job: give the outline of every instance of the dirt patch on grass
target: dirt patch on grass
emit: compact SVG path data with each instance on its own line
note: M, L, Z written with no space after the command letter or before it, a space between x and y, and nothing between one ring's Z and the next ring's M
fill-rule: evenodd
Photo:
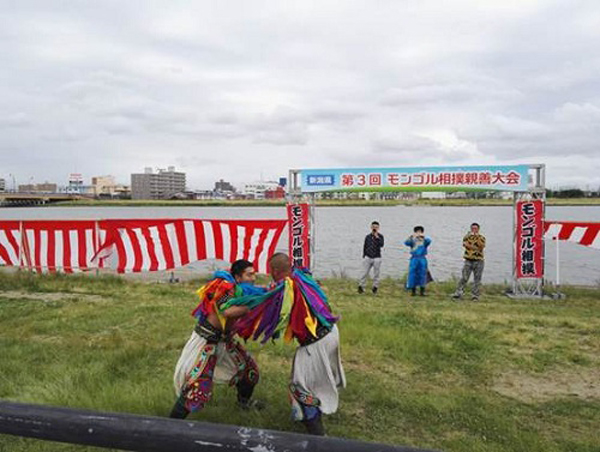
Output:
M558 398L569 397L575 397L585 400L600 399L600 381L598 377L598 369L583 369L578 372L573 371L563 372L548 372L541 375L536 375L514 372L502 374L494 381L492 389L500 394L529 403L534 402L542 402Z
M98 295L82 293L60 292L36 292L14 291L5 291L0 293L0 302L3 299L10 299L12 300L17 299L25 301L45 302L46 303L60 301L74 301L97 302L107 301L105 297Z

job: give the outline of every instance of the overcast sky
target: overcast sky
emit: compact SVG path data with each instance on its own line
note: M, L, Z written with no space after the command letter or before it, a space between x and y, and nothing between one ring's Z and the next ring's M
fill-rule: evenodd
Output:
M249 1L0 0L0 174L11 187L14 174L17 184L48 181L66 184L70 172L82 173L87 183L92 176L111 174L126 184L134 171L172 165L186 172L189 188L210 188L219 177L237 184L286 175L289 168L546 163L549 187L576 185L595 188L600 185L600 3L596 1L532 1L528 0L476 1L350 1Z

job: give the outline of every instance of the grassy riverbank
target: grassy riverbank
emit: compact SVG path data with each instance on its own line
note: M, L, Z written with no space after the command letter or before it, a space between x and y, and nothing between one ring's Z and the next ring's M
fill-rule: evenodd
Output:
M600 424L600 289L566 289L566 301L512 301L503 296L501 286L486 286L483 303L451 302L448 297L454 287L449 283L433 283L429 297L411 299L392 279L383 281L379 296L356 294L353 280L334 279L322 281L337 313L343 315L340 324L343 359L349 387L342 393L340 411L325 420L329 435L452 451L599 451L598 428ZM196 303L194 291L199 281L175 284L139 283L113 277L44 276L0 273L0 398L15 401L164 416L169 412L174 396L171 381L173 367L194 324L188 313ZM282 430L303 431L289 420L285 388L294 347L283 345L251 346L261 369L261 382L255 394L269 404L266 409L256 415L236 410L234 390L217 385L212 402L195 419ZM25 452L99 450L0 435L0 450Z
M55 203L51 206L72 207L174 207L180 206L197 207L269 207L284 206L286 202L282 200L154 200L104 200L82 199ZM316 201L316 206L396 206L400 205L411 206L512 206L512 200L494 199L421 199L399 200L361 200L357 199L337 200L320 199ZM569 199L557 198L547 198L547 205L568 205L577 206L600 205L600 198L573 198Z

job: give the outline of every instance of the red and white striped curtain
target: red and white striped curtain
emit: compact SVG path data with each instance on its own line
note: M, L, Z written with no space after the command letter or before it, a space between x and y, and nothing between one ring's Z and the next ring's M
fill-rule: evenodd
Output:
M571 222L545 221L545 231L544 238L549 239L567 241L594 248L600 249L600 223L594 222Z
M179 220L106 220L100 223L100 235L103 240L98 252L99 262L105 262L109 256L116 252L116 268L118 272L134 272L164 270L180 267L199 260L216 259L232 262L238 259L246 259L255 263L259 272L267 273L267 258L274 252L287 220Z
M199 260L216 259L232 262L237 259L246 259L255 263L259 272L267 272L267 259L275 250L287 220L204 220L186 219L152 220L59 221L0 221L0 265L17 266L38 271L63 271L68 273L112 266L119 272L141 272L174 269Z
M17 221L0 221L0 265L11 266L20 266L21 235L21 222Z
M21 261L24 267L38 271L62 271L69 273L76 271L85 271L96 267L92 261L98 242L96 225L94 221L69 221L59 220L57 221L24 221L22 227L23 240Z

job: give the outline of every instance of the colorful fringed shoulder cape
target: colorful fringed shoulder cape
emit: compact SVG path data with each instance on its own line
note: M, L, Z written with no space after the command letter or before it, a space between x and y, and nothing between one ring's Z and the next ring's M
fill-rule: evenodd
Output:
M226 271L217 271L209 282L196 291L201 301L192 312L192 316L198 319L201 323L212 313L216 314L224 329L226 320L222 315L219 309L219 305L231 298L264 294L266 290L247 283L242 283L238 284L230 273Z
M317 327L321 325L330 329L337 320L332 314L325 294L315 280L308 274L295 268L290 276L279 282L273 288L263 295L251 295L233 298L227 301L220 306L221 311L233 306L245 306L250 309L249 313L237 320L234 326L234 330L241 338L257 340L262 336L261 343L265 343L270 339L276 339L282 335L287 343L296 337L302 344L311 335L317 338Z

